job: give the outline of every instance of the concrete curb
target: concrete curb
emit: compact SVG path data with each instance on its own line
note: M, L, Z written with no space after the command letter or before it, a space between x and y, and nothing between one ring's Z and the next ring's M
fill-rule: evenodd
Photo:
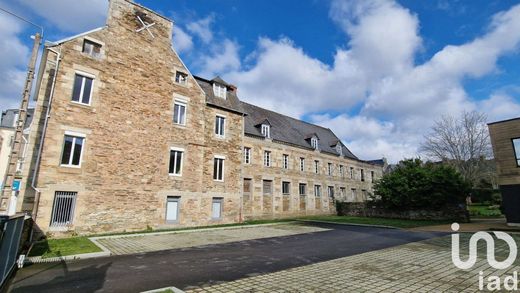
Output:
M74 260L85 259L102 257L106 257L111 255L111 253L110 252L102 251L103 252L99 252L80 254L72 255L55 257L45 258L40 257L42 256L29 257L25 259L24 264L46 263L53 262L57 262Z
M175 287L165 287L163 288L157 289L146 291L140 292L143 293L151 293L162 292L167 290L171 290L174 293L184 293L186 292Z
M350 223L342 223L329 221L311 220L307 220L301 219L303 220L298 220L296 221L302 222L315 223L332 224L341 225L352 226L371 227L381 228L392 229L396 229L403 230L403 228L389 226L381 225L362 224Z
M224 227L220 227L210 228L212 227L197 229L175 230L167 231L163 231L144 233L125 234L117 235L99 236L89 237L88 240L95 241L101 239L124 238L129 237L148 236L170 234L176 234L197 232L201 232L219 230L225 230L244 229L267 226L271 226L287 224L293 224L300 221L294 220L296 221L279 222L273 223L259 224L245 225Z

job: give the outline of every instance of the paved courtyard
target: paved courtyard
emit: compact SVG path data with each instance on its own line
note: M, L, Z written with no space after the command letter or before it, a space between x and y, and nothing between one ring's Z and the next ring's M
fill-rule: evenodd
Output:
M498 276L512 275L514 271L520 272L520 264L518 260L510 269L503 271L491 270L485 258L480 257L472 269L464 271L457 268L451 262L451 236L407 244L399 246L337 259L268 274L246 278L211 286L194 287L188 288L185 292L338 292L478 292L478 277L480 271L484 271L485 276L492 274ZM506 245L499 244L497 248L497 259L504 259L509 252ZM467 251L468 236L463 236L461 242L462 246L461 251ZM485 256L482 246L479 256ZM520 237L517 237L517 243L520 243Z
M164 250L217 244L273 237L278 237L301 234L327 231L328 229L315 226L309 226L297 224L278 224L274 225L237 227L222 229L213 229L201 231L185 231L169 233L148 234L144 234L137 236L114 236L94 238L93 240L100 244L115 255L140 253Z

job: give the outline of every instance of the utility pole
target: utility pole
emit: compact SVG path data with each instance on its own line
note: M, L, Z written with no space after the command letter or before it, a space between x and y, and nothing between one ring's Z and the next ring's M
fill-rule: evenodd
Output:
M8 216L16 213L17 200L22 180L22 170L19 170L23 159L22 155L21 157L22 147L23 133L26 121L31 91L35 73L35 68L39 49L41 42L41 33L36 33L34 37L34 41L31 58L29 63L27 76L22 95L22 99L18 114L18 120L16 121L14 139L13 137L11 152L9 158L6 176L4 181L5 183L0 199L0 211L7 211Z

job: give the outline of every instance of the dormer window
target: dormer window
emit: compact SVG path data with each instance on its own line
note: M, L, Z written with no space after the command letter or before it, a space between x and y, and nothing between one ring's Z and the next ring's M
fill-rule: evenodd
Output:
M175 82L179 84L186 85L187 83L188 76L187 74L183 72L177 71L175 77Z
M100 57L101 53L101 49L102 45L89 40L85 39L83 43L83 45L82 52L91 56L96 57Z
M342 156L342 146L339 142L336 146L336 150L339 155Z
M261 132L264 137L269 138L270 138L270 126L266 124L262 124L261 127Z
M214 95L221 98L226 99L227 91L227 90L226 86L216 83L214 83L213 86Z
M317 137L312 137L311 140L311 145L314 149L318 149L319 146Z

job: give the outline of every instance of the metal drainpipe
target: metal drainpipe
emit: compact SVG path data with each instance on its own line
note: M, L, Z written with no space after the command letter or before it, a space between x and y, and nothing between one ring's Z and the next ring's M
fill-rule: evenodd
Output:
M36 192L32 214L33 222L37 221L36 220L40 198L40 190L35 186L36 178L39 168L45 135L48 123L48 120L50 116L50 110L52 102L55 86L57 74L59 67L59 63L61 59L61 45L59 52L49 48L46 49L56 54L55 69L53 76L50 94L49 93L49 98L44 125L42 131L35 167L33 174L31 186Z

